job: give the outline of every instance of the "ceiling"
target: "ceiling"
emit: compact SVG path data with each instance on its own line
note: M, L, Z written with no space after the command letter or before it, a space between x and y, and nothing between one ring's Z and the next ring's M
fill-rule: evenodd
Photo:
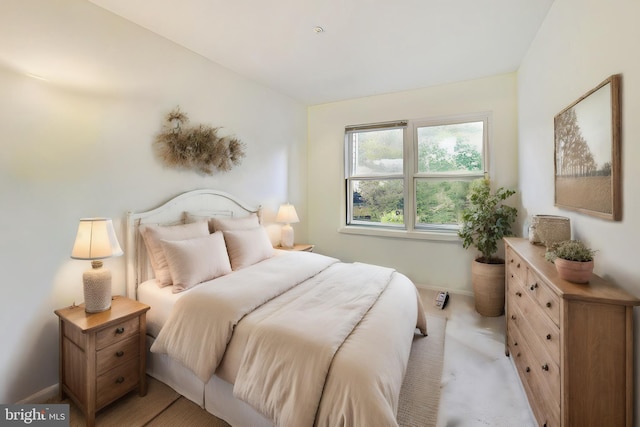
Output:
M223 66L308 105L413 89L516 71L554 0L308 0L153 0L89 0L95 4L193 51Z

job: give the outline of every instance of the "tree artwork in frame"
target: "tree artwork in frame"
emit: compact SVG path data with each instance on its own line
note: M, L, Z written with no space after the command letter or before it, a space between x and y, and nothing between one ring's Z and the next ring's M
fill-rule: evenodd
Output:
M555 152L555 206L610 220L619 221L622 213L621 186L620 129L621 131L620 88L621 74L611 76L554 117Z

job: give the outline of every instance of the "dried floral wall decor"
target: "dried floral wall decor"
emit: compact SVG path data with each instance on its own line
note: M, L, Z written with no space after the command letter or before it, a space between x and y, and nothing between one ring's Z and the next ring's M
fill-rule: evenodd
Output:
M245 156L245 145L235 137L219 137L216 132L221 128L205 125L187 126L189 121L188 116L177 107L167 115L162 131L155 138L154 147L158 156L167 166L194 169L206 174L213 174L215 170L227 172L235 165L239 165Z

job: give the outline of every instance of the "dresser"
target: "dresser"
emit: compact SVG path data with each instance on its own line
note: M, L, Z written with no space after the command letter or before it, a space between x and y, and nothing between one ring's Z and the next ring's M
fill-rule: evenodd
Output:
M86 313L83 305L68 307L54 311L59 318L60 354L60 399L69 396L84 412L88 427L92 427L95 423L96 412L125 394L137 388L141 397L146 394L145 338L146 330L146 312L149 306L127 298L118 296L114 298L110 309L99 313Z
M530 244L527 239L505 238L506 258L506 354L512 358L538 424L545 427L568 426L633 426L633 364L633 309L640 301L614 285L595 275L587 285L574 284L559 278L554 265L544 259L545 247Z

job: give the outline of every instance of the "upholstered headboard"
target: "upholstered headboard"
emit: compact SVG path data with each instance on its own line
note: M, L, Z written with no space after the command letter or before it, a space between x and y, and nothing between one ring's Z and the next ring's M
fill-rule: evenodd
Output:
M137 285L153 277L153 272L147 254L145 245L139 230L140 224L153 224L170 225L184 223L187 215L209 217L217 216L226 217L241 217L256 213L261 223L261 207L253 208L224 192L207 189L203 189L186 192L175 197L151 210L142 212L128 212L126 219L125 244L126 282L127 296L137 300Z

